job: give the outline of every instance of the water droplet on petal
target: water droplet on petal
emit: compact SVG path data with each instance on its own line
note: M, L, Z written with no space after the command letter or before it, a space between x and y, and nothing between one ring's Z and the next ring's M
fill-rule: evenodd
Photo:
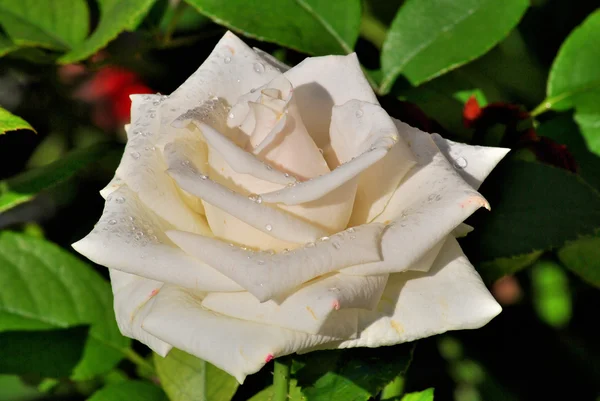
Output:
M324 152L322 148L318 148L318 151L323 155Z
M455 159L454 163L455 167L459 169L463 169L467 167L468 163L466 159L464 157L460 157L456 159Z
M138 152L131 152L130 154L132 158L137 159L135 160L139 159L140 155L140 153Z
M261 204L262 202L262 197L260 195L254 194L250 194L249 196L248 194L248 199L258 204Z
M265 70L265 66L261 63L254 63L253 67L255 72L261 74L259 73L263 73Z
M183 162L182 160L180 164L183 166L187 166L191 163L190 162L189 160L184 160Z
M333 247L336 249L340 249L341 246L339 242L334 242L336 241L332 242Z
M116 203L121 204L125 202L125 198L121 196L119 198L118 196L115 200Z
M118 221L114 219L110 219L108 222L109 225L115 225L117 222Z
M352 227L346 230L348 231L346 232L353 233L355 232L355 229Z
M322 236L324 237L319 238L319 241L327 241L331 238L327 236Z
M235 117L234 113L229 113L228 116L229 119L233 119Z
M264 260L258 260L257 263L259 265L264 265L265 261L264 263Z
M225 64L229 64L231 61L231 57L228 56L224 58L224 62Z
M208 176L206 175L200 175L201 180L207 180L208 178Z
M357 118L361 118L363 115L363 111L359 109L357 111L356 109L355 115Z
M272 232L272 228L273 228L271 224L267 224L266 226L265 224L265 229L270 232L271 230Z
M305 248L310 248L315 247L315 243L313 242L309 242L305 244Z

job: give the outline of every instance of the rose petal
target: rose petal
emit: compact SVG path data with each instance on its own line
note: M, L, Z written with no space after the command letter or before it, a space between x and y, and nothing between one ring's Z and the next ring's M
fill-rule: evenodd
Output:
M125 336L136 339L145 344L158 354L164 357L170 350L172 346L153 336L142 329L141 325L151 308L154 301L153 298L162 287L163 283L122 272L114 269L109 269L112 288L114 296L114 309L117 323L121 333Z
M258 48L254 47L253 46L253 50L267 62L277 69L281 72L285 72L290 69L290 67L270 54Z
M272 300L261 303L251 294L247 292L229 293L209 293L203 301L202 306L221 314L246 320L283 327L288 329L346 339L356 335L356 313L354 308L373 310L379 301L387 280L387 275L369 276L351 276L340 274L334 274L314 281L310 281L279 303Z
M461 223L453 230L452 234L455 238L459 238L464 237L474 230L475 229L471 226L467 224L463 223Z
M191 257L172 244L164 232L174 227L162 220L148 209L127 186L123 186L112 194L107 202L102 216L90 234L72 245L74 249L96 263L111 268L162 282L167 282L204 291L239 291L241 287L211 267Z
M165 118L165 125L169 124L186 111L202 105L208 100L214 97L225 100L229 105L234 104L242 94L250 93L251 89L260 87L267 83L280 74L272 64L248 46L231 32L226 32L203 64L175 91L164 101L161 110Z
M155 145L158 138L151 138L159 135L161 131L157 107L154 103L159 100L161 96L145 95L132 97L132 130L137 133L127 143L123 157L116 173L138 196L152 211L179 229L206 235L210 235L210 230L206 221L202 216L190 209L182 198L173 182L164 172L166 168L159 147Z
M289 242L300 243L312 241L327 233L322 229L295 217L290 214L275 208L270 207L264 204L260 204L213 181L206 176L199 173L193 165L183 165L178 150L172 147L165 147L165 153L169 167L167 172L178 184L181 188L201 198L206 202L225 211L235 217L242 220L253 227L275 237Z
M378 104L377 99L362 71L357 57L355 53L345 56L330 56L306 58L301 63L284 73L286 77L294 87L294 94L300 113L308 131L319 148L326 149L329 145L329 131L331 120L331 112L334 106L340 106L351 100L356 100Z
M445 139L438 134L432 134L432 138L442 153L466 182L470 184L473 188L478 189L481 184L496 166L506 155L511 150L506 148L475 146L455 142Z
M243 174L249 174L255 177L268 181L285 185L295 182L294 178L281 172L260 160L250 153L240 148L226 137L222 135L211 127L203 123L195 121L209 146L217 151L236 172Z
M406 135L405 139L412 147L417 163L402 181L383 212L373 220L377 222L392 223L385 231L382 240L383 263L375 270L366 266L354 266L346 271L353 274L363 274L399 272L408 268L448 235L457 226L481 206L489 208L487 201L457 174L435 144L429 134L416 130L403 129L404 124L396 120L400 133Z
M378 308L378 312L360 311L360 319L365 326L358 339L342 342L338 348L361 347L377 347L411 341L451 330L474 329L486 324L502 310L489 292L453 237L449 237L429 272L425 273L413 272L391 274Z
M405 144L398 142L399 138L394 124L381 107L375 105L357 101L349 101L343 105L334 107L331 128L331 140L338 159L342 164L331 172L294 185L273 192L261 194L264 201L272 203L283 203L289 205L294 205L313 201L320 198L354 178L385 157L391 148L396 146L406 149L399 152L404 158L396 162L402 175L414 164L409 151ZM364 117L356 118L357 110L364 110ZM361 203L360 207L369 207Z
M201 294L172 286L165 285L158 295L152 309L144 321L143 329L178 348L209 362L232 375L242 384L247 375L254 373L275 357L282 356L332 340L330 337L310 335L278 327L255 323L225 316L203 309L201 305L202 299Z
M121 187L124 183L124 182L121 178L116 175L115 175L107 185L100 191L100 195L105 199L112 193Z
M288 292L305 282L319 276L348 266L381 260L379 253L379 244L382 224L371 224L354 228L349 231L339 233L334 236L285 253L271 254L263 252L255 252L230 246L223 241L180 231L172 231L166 232L172 241L188 253L209 264L239 284L261 301L265 301Z

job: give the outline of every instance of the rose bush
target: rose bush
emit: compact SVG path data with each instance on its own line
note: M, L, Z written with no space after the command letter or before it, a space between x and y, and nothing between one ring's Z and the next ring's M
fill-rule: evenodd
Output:
M251 49L228 32L198 70L170 96L133 95L131 123L126 129L129 141L113 181L101 192L106 200L104 213L91 233L72 246L90 259L110 269L117 321L122 334L139 340L164 357L174 346L208 361L234 375L241 382L273 358L287 354L328 348L373 347L395 344L451 330L476 328L485 324L501 310L454 239L471 228L461 223L478 208L489 205L476 189L508 150L469 146L424 133L394 119L382 109L362 73L355 55L308 58L291 70L263 52Z

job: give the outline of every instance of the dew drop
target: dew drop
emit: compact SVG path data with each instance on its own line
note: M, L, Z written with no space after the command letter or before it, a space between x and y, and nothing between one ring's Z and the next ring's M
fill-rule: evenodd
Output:
M139 159L140 155L140 153L138 152L131 152L130 154L132 158L137 159L135 160Z
M189 160L183 160L185 161L181 161L180 164L183 166L187 166L191 163L190 162Z
M231 57L228 56L224 58L224 62L225 64L229 64L231 61Z
M283 254L285 254L289 252L290 250L288 248L284 248L282 251Z
M266 226L265 224L265 229L270 232L271 230L272 232L272 228L273 228L271 224L267 224Z
M360 110L356 110L355 115L357 118L361 118L363 115L363 111L359 109Z
M257 263L259 265L264 265L265 261L263 260L258 260Z
M464 157L460 157L456 159L455 159L454 163L455 167L459 169L463 169L467 167L468 163L466 159Z
M239 83L241 82L241 79L237 79L236 82Z
M135 130L134 135L138 135L142 134L142 131L136 131Z
M260 195L254 194L250 194L248 197L248 199L258 204L261 204L262 202L262 197Z
M310 248L315 247L316 244L313 242L308 242L307 244L306 242L305 248Z
M350 233L354 233L355 231L356 230L352 227L348 229L347 232Z
M340 249L341 246L339 242L334 242L336 241L332 242L332 246L336 249Z
M208 178L208 176L206 175L200 175L201 180L207 180Z
M331 238L327 236L322 236L324 237L319 238L319 241L327 241Z
M255 72L261 74L259 73L263 73L265 70L265 66L261 63L254 63L253 67Z
M125 198L121 196L115 199L115 202L119 204L123 204L125 202Z
M229 113L228 116L229 119L233 119L235 117L234 113Z
M149 114L150 118L155 118L156 117L156 113L154 112L152 112Z
M318 151L323 155L324 152L322 148L318 148Z
M110 219L108 222L109 225L115 225L117 222L118 221L114 219Z

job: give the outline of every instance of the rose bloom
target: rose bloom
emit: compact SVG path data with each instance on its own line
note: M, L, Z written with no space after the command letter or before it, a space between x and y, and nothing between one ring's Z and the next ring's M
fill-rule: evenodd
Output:
M242 381L277 356L320 349L381 346L401 343L451 330L479 328L502 311L454 239L470 230L462 221L488 202L475 190L508 150L459 144L423 132L394 119L382 109L363 74L356 55L308 58L292 69L261 51L251 49L231 33L226 33L204 64L170 96L133 95L131 123L126 129L129 141L114 178L101 193L107 199L102 217L90 234L73 245L78 252L110 269L116 317L121 332L144 343L164 357L173 346L208 361Z

